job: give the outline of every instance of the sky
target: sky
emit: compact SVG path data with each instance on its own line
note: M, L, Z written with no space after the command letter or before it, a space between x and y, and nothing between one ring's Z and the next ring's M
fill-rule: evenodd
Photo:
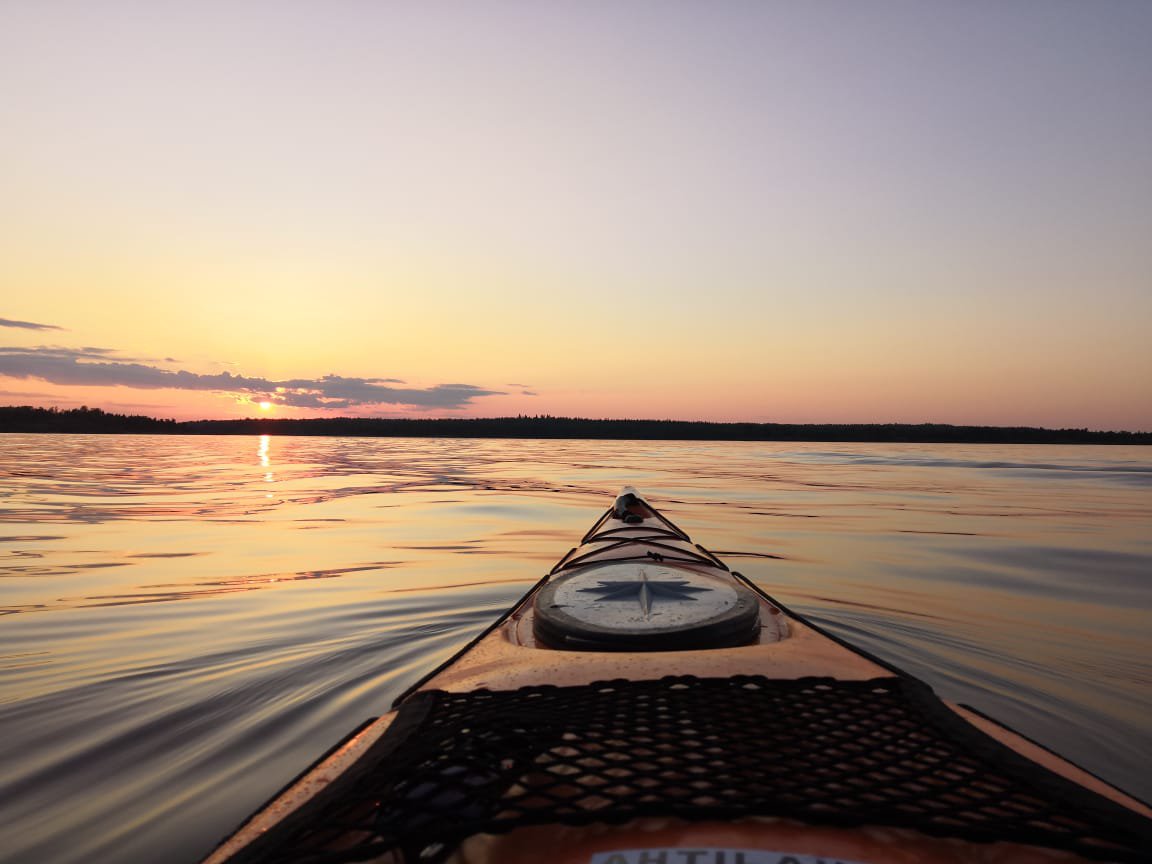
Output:
M181 419L252 416L507 416L516 414L782 422L920 422L1152 430L1152 3L1142 0L820 0L813 2L326 0L4 0L0 5L0 404L93 408Z

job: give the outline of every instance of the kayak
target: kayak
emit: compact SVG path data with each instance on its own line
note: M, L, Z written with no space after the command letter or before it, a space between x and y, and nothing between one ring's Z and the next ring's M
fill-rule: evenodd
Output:
M391 864L908 864L1152 861L1152 808L974 709L942 701L926 684L814 625L729 568L628 486L574 548L489 629L399 697L390 712L363 725L252 816L208 857L205 863L370 861Z

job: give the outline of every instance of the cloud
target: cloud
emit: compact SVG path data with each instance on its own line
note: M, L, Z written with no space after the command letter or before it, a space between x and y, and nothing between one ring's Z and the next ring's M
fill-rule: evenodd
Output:
M52 330L61 331L65 328L54 325L0 318L0 327L5 327L25 329L40 331L47 331Z
M0 397L32 398L49 399L56 399L60 398L60 394L55 394L44 392L7 390L0 389Z
M468 406L474 399L502 392L464 383L444 384L423 388L390 386L404 382L390 378L357 378L329 375L313 379L292 379L279 381L224 372L205 374L181 370L172 371L134 361L115 359L111 349L88 347L77 349L44 346L37 348L0 347L0 375L21 379L37 379L64 386L120 386L139 389L171 389L225 393L255 401L267 401L286 406L330 410L341 410L382 405L403 405L426 409L453 409Z

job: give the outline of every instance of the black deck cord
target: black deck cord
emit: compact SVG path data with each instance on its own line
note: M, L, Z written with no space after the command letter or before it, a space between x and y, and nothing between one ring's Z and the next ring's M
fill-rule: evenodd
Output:
M1029 760L967 722L938 699L927 684L909 678L845 682L817 678L780 681L788 686L824 683L859 688L894 682L903 693L907 705L960 748L994 766L1015 783L1038 791L1038 797L1081 811L1098 824L1116 831L1117 849L1054 844L1047 831L1022 824L1013 836L970 828L969 842L1005 840L1054 849L1065 848L1094 860L1142 863L1152 860L1145 853L1145 841L1152 843L1152 821ZM292 860L329 863L363 861L390 849L404 852L406 860L441 861L464 836L483 829L485 818L480 812L471 815L479 824L455 826L444 838L430 832L430 825L397 834L387 829L366 844L343 850L320 850L299 859L292 848L295 833L303 829L373 769L407 752L407 745L423 738L422 731L441 699L468 699L468 695L428 690L406 704L392 727L365 753L354 768L234 858L230 864L253 864L280 860L283 854ZM713 813L702 807L693 813L668 811L668 802L657 804L637 802L625 818L663 817L732 819L750 815L792 815L814 824L853 826L869 822L868 813L812 819L813 813L790 814L787 807L760 813L759 808L742 813L720 805ZM605 685L645 688L691 682L705 686L725 679L698 679L693 676L669 676L662 679L637 682L611 681L561 688L542 686L522 688L528 691L582 691ZM590 811L581 813L555 813L548 823L529 817L518 826L493 826L498 833L532 824L587 824L616 821L603 812ZM875 823L911 828L933 836L965 838L945 825L904 824L900 819ZM541 714L540 731L551 731L553 738L566 730L550 714ZM521 705L515 709L518 723L537 726L532 708ZM474 802L479 806L500 805L500 795ZM511 782L524 770L522 766L505 770ZM432 854L428 844L434 837L444 840ZM734 676L752 682L763 676ZM550 746L546 741L531 752ZM515 696L515 690L502 695Z
M831 639L893 671L906 685L906 693L922 714L930 717L955 742L962 742L973 752L1018 778L1030 778L1032 786L1040 785L1045 791L1044 797L1082 811L1131 836L1152 839L1147 819L1033 762L966 721L938 699L928 685L834 636L789 610L789 614ZM434 691L406 705L393 725L335 786L346 789L374 767L391 760L409 742L420 739L419 732L437 695ZM316 804L325 805L318 800L274 830L233 859L237 863L273 860L287 850L281 845L294 829L307 824ZM324 852L316 861L360 860L363 852L348 851L330 857ZM1111 860L1152 861L1138 853L1121 853ZM776 602L744 577L738 579L771 602ZM1098 850L1105 859L1112 858L1107 851ZM322 799L332 800L328 795L320 795ZM590 815L586 821L599 821Z
M934 693L929 685L897 666L851 643L816 624L802 614L780 602L741 573L731 570L732 575L756 594L772 605L778 607L785 615L796 620L837 644L886 669L902 679L924 687ZM1152 803L1124 790L1088 769L1076 763L1010 726L965 703L962 707L982 717L997 726L1037 746L1057 758L1146 807L1152 808ZM948 709L949 713L957 717L964 726L969 727L984 735L978 728ZM1030 764L1034 764L1030 759L1020 756ZM1152 848L1148 860L1152 864ZM988 736L993 742L1000 743ZM1080 790L1079 784L1073 784ZM1002 745L1011 752L1016 752Z
M517 600L500 616L459 650L403 691L392 703L393 711L434 677L451 666L489 634L504 624L513 613L524 605L562 567L570 563L570 558L577 549L573 548L566 553L552 570L535 583L526 593ZM609 507L582 539L581 544L585 543L594 532L613 515L613 509ZM649 507L656 516L679 536L691 542L688 535L654 509ZM724 569L729 569L705 549L696 544L699 549ZM758 594L765 595L757 589Z

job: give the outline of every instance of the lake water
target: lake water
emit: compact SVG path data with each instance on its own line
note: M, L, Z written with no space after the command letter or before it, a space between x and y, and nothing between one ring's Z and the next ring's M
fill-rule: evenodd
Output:
M110 436L4 435L0 441L0 859L6 862L192 862L306 765L492 621L574 544L624 483L635 485L693 536L781 600L831 630L930 682L943 697L975 705L1141 797L1152 798L1152 450L1132 447Z

